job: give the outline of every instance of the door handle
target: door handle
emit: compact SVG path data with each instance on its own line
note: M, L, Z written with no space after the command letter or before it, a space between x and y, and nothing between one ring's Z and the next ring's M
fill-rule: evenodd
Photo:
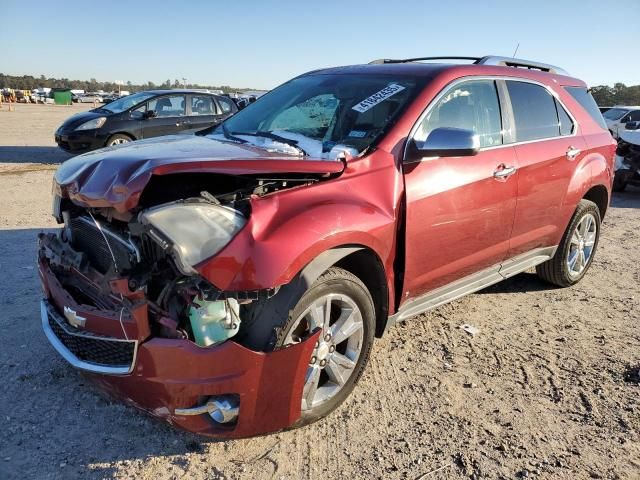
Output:
M493 174L494 178L499 179L506 179L510 176L514 174L517 170L516 167L510 166L508 167L503 164L501 164L494 172Z
M581 152L581 150L576 148L572 146L570 146L566 152L566 158L570 160L574 160Z

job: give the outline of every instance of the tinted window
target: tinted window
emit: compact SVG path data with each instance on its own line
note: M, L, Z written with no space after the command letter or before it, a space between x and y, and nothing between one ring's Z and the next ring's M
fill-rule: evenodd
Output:
M587 111L594 121L604 129L608 129L602 114L592 96L586 88L580 87L565 87L565 90ZM608 116L612 111L621 109L610 109L605 112L604 116ZM623 112L619 115L622 116Z
M437 128L448 127L471 130L478 134L481 147L488 147L502 144L502 126L499 102L495 82L488 80L478 80L465 82L447 91L423 121L415 134L415 140L420 141L426 140L430 132Z
M156 117L166 117L181 116L185 115L185 95L173 95L171 96L165 96L154 99L148 102L148 109L156 111Z
M200 96L194 94L191 98L191 111L192 115L213 115L217 114L215 103L213 97L204 95Z
M515 141L519 142L554 137L559 135L559 121L554 98L544 87L531 83L512 81L506 82L512 106L515 122Z
M640 121L640 110L630 112L628 115L627 114L623 120L625 122L636 121Z
M613 108L611 108L605 112L603 116L607 119L610 120L618 120L629 111L625 109ZM572 87L567 87L567 91L570 88L574 88Z
M223 113L227 113L232 111L233 109L231 100L225 97L218 97L218 101L221 107Z
M569 135L573 133L574 127L573 122L561 104L556 99L555 102L560 125L560 135L564 136Z

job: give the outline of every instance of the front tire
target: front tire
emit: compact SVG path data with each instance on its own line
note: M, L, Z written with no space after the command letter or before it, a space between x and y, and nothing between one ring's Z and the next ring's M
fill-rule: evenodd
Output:
M301 408L302 414L297 426L309 424L327 415L335 409L349 396L363 372L369 357L375 330L375 308L371 295L361 280L349 272L340 268L332 267L319 277L306 291L295 293L295 282L282 288L278 294L266 302L263 308L250 313L244 344L253 347L263 347L267 350L278 349L303 341L313 334L319 327L322 331L312 355L306 375Z
M581 200L566 230L559 246L553 258L537 266L536 271L539 277L548 282L561 287L567 287L578 283L585 275L593 260L599 240L601 223L600 211L596 204L587 200Z
M132 140L129 136L122 134L117 134L110 136L106 143L107 148L108 147L112 146L131 142Z

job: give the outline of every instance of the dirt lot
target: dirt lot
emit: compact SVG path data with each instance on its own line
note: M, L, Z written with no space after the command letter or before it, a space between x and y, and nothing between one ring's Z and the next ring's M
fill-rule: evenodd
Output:
M248 440L215 442L179 432L132 409L105 399L53 351L41 332L39 316L39 283L34 265L36 232L54 225L49 217L52 165L67 157L53 148L52 132L65 117L80 107L19 106L15 114L0 110L0 288L0 385L0 478L279 478L423 478L430 479L457 478L640 478L640 261L640 189L615 197L604 226L600 247L589 275L576 287L562 290L547 286L529 272L398 326L375 345L371 363L351 398L332 416L306 428ZM458 327L466 322L480 329L474 338Z

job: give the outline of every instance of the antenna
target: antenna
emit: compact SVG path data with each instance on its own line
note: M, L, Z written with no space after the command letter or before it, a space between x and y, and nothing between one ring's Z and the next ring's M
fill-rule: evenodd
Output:
M515 57L519 48L519 44L520 46L519 41L516 47L512 56L512 58L516 58Z

